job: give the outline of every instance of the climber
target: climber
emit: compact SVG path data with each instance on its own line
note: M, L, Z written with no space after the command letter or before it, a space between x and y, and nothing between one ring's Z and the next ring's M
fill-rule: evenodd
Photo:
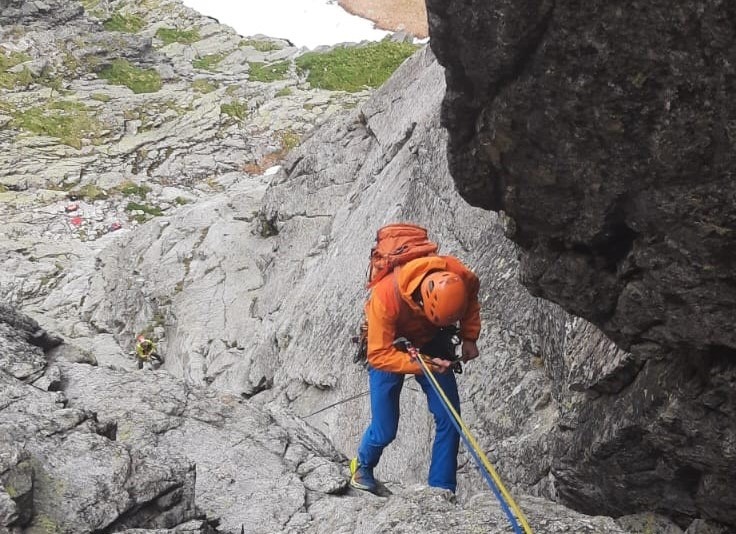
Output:
M157 353L155 344L149 339L142 334L141 334L136 337L135 355L137 359L138 369L143 369L145 364L146 368L157 369L163 361L160 355Z
M379 487L372 473L385 447L395 439L399 418L399 398L406 374L413 374L427 397L428 407L434 418L436 427L428 480L429 486L447 489L454 493L456 489L457 456L460 437L440 399L430 385L419 364L393 344L400 336L407 339L424 354L431 354L431 368L455 409L459 412L459 397L455 377L451 370L454 353L441 357L428 351L428 346L437 345L437 338L449 327L459 322L459 336L462 343L461 361L466 362L479 356L476 341L481 330L478 297L479 283L477 276L453 256L429 256L415 259L397 268L374 286L365 307L368 325L367 352L372 419L361 440L356 458L352 459L350 486L375 493Z

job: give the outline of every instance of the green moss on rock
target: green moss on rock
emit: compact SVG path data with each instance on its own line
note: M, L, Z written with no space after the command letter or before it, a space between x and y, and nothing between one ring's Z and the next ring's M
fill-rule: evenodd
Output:
M13 52L9 54L0 53L0 88L12 89L17 85L29 85L33 80L31 72L25 67L20 73L8 72L12 68L31 59L27 54L19 52Z
M239 42L239 47L249 47L261 52L268 52L278 50L282 47L273 42L265 40L245 39Z
M216 70L217 66L224 58L226 54L211 54L195 59L192 63L193 67L200 69L214 71L212 70Z
M290 64L287 60L269 64L258 62L249 62L249 80L268 83L284 79L289 69Z
M126 15L116 11L109 19L104 22L104 26L107 30L128 33L136 33L142 29L144 25L143 19L135 15Z
M185 30L181 30L173 28L159 28L156 33L156 37L160 39L166 45L174 43L190 44L199 41L201 38L198 29Z
M14 112L11 126L40 135L45 135L58 138L61 143L80 149L84 138L96 137L101 129L101 125L82 103L70 101L56 101L43 106L39 106L20 111Z
M296 59L297 68L302 72L307 73L307 80L313 87L331 90L339 90L354 92L377 87L383 84L402 62L417 50L417 46L407 43L402 43L385 40L380 42L358 47L338 47L328 52L309 52Z
M192 88L196 91L200 93L209 93L217 89L216 83L210 81L205 79L197 79L192 82Z
M229 103L221 104L221 113L229 116L234 118L238 120L242 120L246 118L248 114L248 107L247 103L240 101L235 100Z
M152 69L142 69L133 65L125 59L117 59L112 62L112 64L104 68L99 74L100 77L115 85L123 85L128 87L135 93L148 93L157 92L162 86L162 82L160 76L156 70Z
M107 193L105 190L94 184L88 184L76 190L70 191L69 195L92 202L92 201L103 198L107 198Z

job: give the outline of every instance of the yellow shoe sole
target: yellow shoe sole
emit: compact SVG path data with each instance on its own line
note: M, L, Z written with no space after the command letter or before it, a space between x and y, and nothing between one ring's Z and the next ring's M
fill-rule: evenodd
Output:
M357 457L351 460L350 465L351 478L350 481L350 486L357 489L370 492L372 493L376 493L378 487L371 487L360 483L355 480L355 474L359 466Z

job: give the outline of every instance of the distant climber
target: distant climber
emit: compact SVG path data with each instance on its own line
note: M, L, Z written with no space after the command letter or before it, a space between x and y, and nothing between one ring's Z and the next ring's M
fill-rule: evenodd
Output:
M163 362L163 360L156 350L156 346L152 341L141 334L136 337L135 355L137 360L138 369L142 369L145 367L153 370L158 369Z
M380 488L373 474L384 448L395 439L399 420L399 399L406 374L413 374L427 397L428 407L434 417L436 428L428 479L429 485L455 492L458 448L460 437L440 398L431 387L419 364L394 345L394 340L403 336L427 356L437 379L455 409L459 412L459 397L453 367L455 344L462 343L461 361L466 362L477 357L479 353L476 343L481 327L478 298L479 282L478 277L455 257L431 255L411 260L390 272L374 285L366 305L367 330L367 355L372 419L361 440L356 458L352 459L350 486L375 493ZM445 339L449 336L456 336L454 342ZM450 328L459 323L459 330ZM444 349L453 354L441 354Z

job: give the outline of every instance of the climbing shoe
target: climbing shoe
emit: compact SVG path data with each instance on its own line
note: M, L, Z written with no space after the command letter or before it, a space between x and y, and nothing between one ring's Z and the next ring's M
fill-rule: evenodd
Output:
M378 485L373 475L372 468L360 465L357 458L352 458L350 465L351 476L350 485L354 488L366 491L373 493L377 493L378 489Z

